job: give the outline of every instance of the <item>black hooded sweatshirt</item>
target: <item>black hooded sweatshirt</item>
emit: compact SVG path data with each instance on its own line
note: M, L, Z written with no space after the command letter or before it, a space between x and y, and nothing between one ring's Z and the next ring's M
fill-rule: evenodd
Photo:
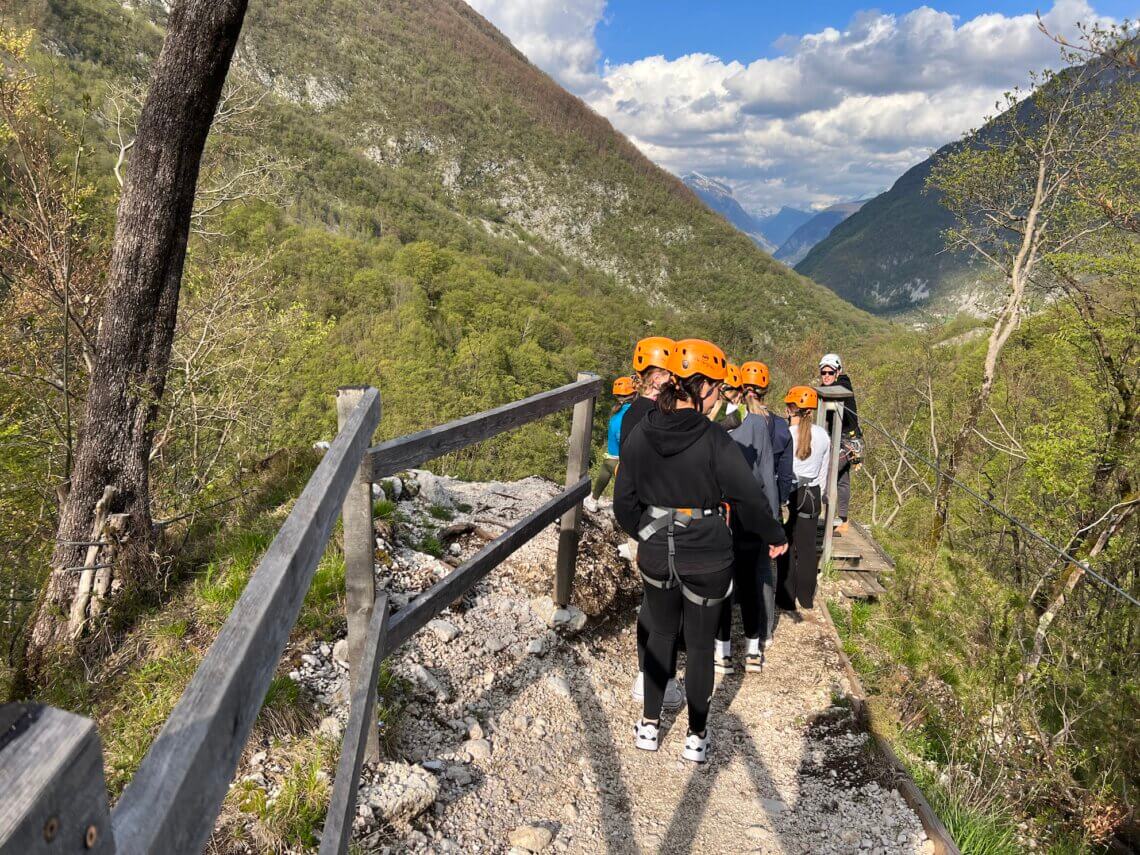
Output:
M844 400L844 412L841 430L842 436L854 436L862 439L862 433L858 417L856 399L854 397ZM837 377L836 384L854 392L850 376L844 373ZM830 411L827 415L827 428L830 435L834 415Z
M656 400L639 395L633 402L623 417L619 439L619 455L624 447L626 439L631 435L634 429L648 413L657 409Z
M772 515L767 499L738 446L727 433L695 410L685 409L669 414L655 408L627 435L615 483L614 510L617 521L626 532L636 538L648 506L712 509L727 501L736 520L744 529L757 533L767 544L778 545L786 542L785 530ZM732 566L733 540L729 529L720 518L710 518L675 530L675 565L678 573L687 575L719 571ZM668 572L666 535L662 531L639 545L638 562L650 575L665 576Z

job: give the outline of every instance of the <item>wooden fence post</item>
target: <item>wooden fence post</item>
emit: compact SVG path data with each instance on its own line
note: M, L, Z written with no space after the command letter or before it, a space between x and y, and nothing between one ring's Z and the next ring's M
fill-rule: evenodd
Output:
M828 481L826 487L823 541L819 567L825 567L831 559L833 544L833 523L836 516L838 471L842 433L842 423L845 406L841 401L826 401L821 400L817 412L817 423L826 429L826 411L834 412L830 438Z
M369 678L362 668L365 642L375 600L373 506L371 471L368 455L362 456L358 477L349 488L342 507L345 572L348 659L351 695L356 697L359 680ZM368 387L342 387L337 390L338 431L342 429ZM365 757L368 762L379 760L379 742L375 724L369 722Z
M23 703L0 705L0 852L4 855L37 855L43 853L116 853L104 779L101 743L93 720L46 706Z
M562 515L560 526L553 601L557 606L569 605L579 543L579 531L582 507L580 501ZM568 488L577 484L588 471L590 458L592 426L596 403L596 396L578 402L574 407L568 454L566 484ZM589 372L579 372L578 381L593 379L595 375Z

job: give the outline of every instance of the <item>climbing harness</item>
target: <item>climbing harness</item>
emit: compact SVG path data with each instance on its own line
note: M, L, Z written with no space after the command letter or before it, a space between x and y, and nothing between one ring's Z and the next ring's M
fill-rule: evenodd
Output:
M675 531L677 527L685 527L711 517L722 518L728 525L728 507L726 504L714 509L686 508L665 508L651 505L647 510L648 522L638 530L638 539L644 542L663 529L667 534L667 556L669 579L661 580L649 576L639 568L643 581L647 584L662 590L670 590L680 586L682 595L697 606L708 607L719 605L731 597L733 589L731 580L725 595L718 597L701 597L685 585L675 569Z

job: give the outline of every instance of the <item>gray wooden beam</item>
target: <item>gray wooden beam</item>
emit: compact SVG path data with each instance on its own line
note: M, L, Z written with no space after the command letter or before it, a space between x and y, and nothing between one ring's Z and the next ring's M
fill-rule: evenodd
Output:
M592 379L581 379L553 390L439 426L382 443L368 450L372 480L376 481L393 474L494 436L558 411L578 402L598 396L602 386L600 378L591 375Z
M375 598L373 508L371 470L366 459L362 458L357 479L350 486L342 507L343 537L344 548L348 660L352 695L356 693L360 675L368 672L362 665L366 638ZM339 429L343 430L354 410L368 390L364 387L343 387L337 390L336 404ZM373 761L379 760L379 743L375 728L369 728L366 758Z
M375 714L376 686L381 663L386 654L387 642L388 602L386 593L381 595L375 606L367 631L362 658L353 665L359 665L359 678L353 686L349 718L343 739L329 808L320 846L320 855L345 855L352 835L360 777L368 743L375 740L376 731Z
M556 605L563 606L569 604L578 551L582 506L578 503L566 511L560 522L559 540L552 599ZM568 487L576 483L589 472L592 427L596 403L596 396L578 402L574 408L568 451L566 482ZM582 372L578 376L578 381L583 382L592 378L597 379L596 375Z
M360 460L379 421L379 392L370 388L331 445L271 545L113 812L114 834L121 850L132 853L199 853L205 847L247 739L349 487L357 478Z
M51 707L34 704L7 704L0 707L0 854L5 855L38 855L42 853L116 853L104 779L101 743L94 723L89 719Z
M826 490L824 495L825 507L822 548L819 563L820 568L826 567L831 558L834 531L833 526L836 511L838 470L842 433L842 422L844 410L842 399L852 397L850 390L844 389L845 395L834 394L829 396L830 400L822 400L817 410L816 423L826 429L826 412L834 412L830 435L829 468ZM818 389L828 389L831 387L814 387Z
M590 490L590 480L585 476L576 484L553 498L485 546L470 559L420 595L393 616L388 627L388 653L395 650L515 551L524 545L548 524L558 518L570 507L581 502Z

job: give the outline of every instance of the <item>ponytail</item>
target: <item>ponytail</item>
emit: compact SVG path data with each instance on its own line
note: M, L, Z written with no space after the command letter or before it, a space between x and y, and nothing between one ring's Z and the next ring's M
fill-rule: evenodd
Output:
M811 411L801 408L797 408L798 420L795 457L800 460L805 460L809 458L812 451L811 444L812 430Z
M688 402L698 409L701 396L701 386L706 382L712 382L703 375L695 374L684 379L673 375L665 384L660 387L657 399L658 408L663 412L670 414L676 412L678 402Z

